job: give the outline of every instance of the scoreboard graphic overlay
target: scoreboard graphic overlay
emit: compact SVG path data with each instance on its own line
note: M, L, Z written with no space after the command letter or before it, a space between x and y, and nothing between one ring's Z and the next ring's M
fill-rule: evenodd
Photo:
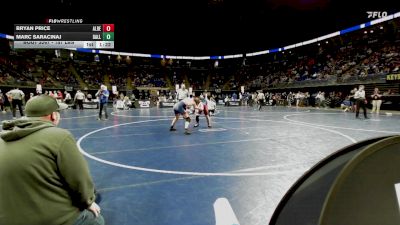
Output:
M114 49L114 24L16 24L14 27L14 48L25 49L42 49L46 48L51 49L74 48L103 49Z

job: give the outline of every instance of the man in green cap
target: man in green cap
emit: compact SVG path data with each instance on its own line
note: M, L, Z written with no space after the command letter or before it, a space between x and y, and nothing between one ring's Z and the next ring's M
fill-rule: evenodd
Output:
M104 220L100 213L100 208L95 202L94 186L87 163L77 147L74 137L67 130L56 127L61 119L59 111L68 107L65 103L57 103L56 99L46 95L42 95L31 98L25 106L26 118L3 122L3 130L0 134L0 225L103 225Z

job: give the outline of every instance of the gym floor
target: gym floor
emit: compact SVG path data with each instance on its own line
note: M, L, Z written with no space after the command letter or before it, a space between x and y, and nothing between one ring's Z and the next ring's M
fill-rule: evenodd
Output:
M263 225L267 224L278 203L286 192L297 179L320 160L344 147L356 142L374 137L396 134L400 134L399 114L395 114L368 115L370 119L356 119L354 113L335 110L321 110L305 108L265 107L260 111L247 107L220 107L216 115L211 117L213 127L208 129L204 116L200 116L200 127L193 128L194 117L192 114L191 135L184 135L184 124L182 118L176 125L177 131L170 132L169 127L174 115L172 108L163 108L137 109L112 112L107 121L97 121L98 110L63 110L60 127L67 129L76 137L77 142L88 161L97 189L101 196L100 206L107 225L129 225L133 224L148 225L209 225L236 224ZM10 113L0 114L0 120L11 119Z

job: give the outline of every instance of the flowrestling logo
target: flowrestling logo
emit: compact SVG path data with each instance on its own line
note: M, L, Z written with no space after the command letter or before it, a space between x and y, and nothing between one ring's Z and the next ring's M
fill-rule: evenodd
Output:
M46 23L51 24L81 24L83 23L83 19L64 19L48 18L50 19L46 19Z
M368 14L368 18L380 18L385 17L389 14L385 11L367 11L366 13Z

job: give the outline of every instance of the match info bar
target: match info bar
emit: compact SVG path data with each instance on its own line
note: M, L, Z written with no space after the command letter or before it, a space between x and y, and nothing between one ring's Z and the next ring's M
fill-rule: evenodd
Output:
M114 49L114 24L16 24L14 27L14 48L24 49L45 49L79 48L102 49Z

